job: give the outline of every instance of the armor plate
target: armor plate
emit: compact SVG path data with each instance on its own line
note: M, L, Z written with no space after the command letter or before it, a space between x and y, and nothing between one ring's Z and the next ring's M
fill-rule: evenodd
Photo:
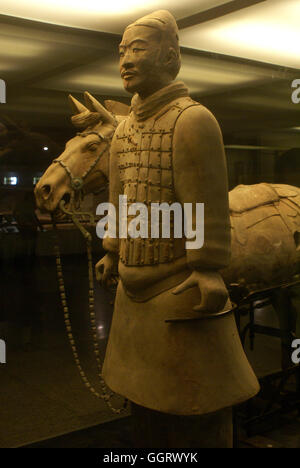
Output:
M160 238L155 239L151 238L150 226L151 214L151 203L166 203L171 204L176 202L173 181L173 171L172 158L174 129L178 118L185 109L198 104L188 97L184 97L164 107L158 114L144 122L138 122L132 112L118 133L117 138L121 144L118 153L118 165L120 173L120 179L123 186L123 194L127 196L127 203L144 203L148 209L148 238L127 239L120 239L120 260L126 265L149 265L168 262L185 255L185 238L174 238L174 217L172 211L170 218L170 238L161 238L161 216L159 221L160 229ZM136 216L128 216L128 223Z

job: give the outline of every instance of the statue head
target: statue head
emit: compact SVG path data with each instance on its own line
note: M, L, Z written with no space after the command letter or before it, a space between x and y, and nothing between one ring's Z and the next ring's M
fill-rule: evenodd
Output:
M170 83L178 74L180 67L180 54L178 36L178 28L175 19L168 11L160 10L143 17L128 26L125 30L119 47L120 55L120 71L123 81L124 87L128 92L133 93L137 92L142 98L146 97Z

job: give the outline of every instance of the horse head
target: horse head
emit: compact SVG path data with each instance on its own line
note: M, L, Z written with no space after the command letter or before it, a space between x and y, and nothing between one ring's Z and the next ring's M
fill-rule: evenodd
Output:
M66 206L78 201L83 195L94 192L108 183L110 144L116 128L120 121L126 117L129 109L126 105L112 101L105 101L106 109L90 93L84 92L85 106L70 95L69 101L74 114L71 119L78 132L75 137L68 141L62 154L52 162L37 184L35 190L35 194L37 205L43 211L53 212L58 208L60 201L64 200Z

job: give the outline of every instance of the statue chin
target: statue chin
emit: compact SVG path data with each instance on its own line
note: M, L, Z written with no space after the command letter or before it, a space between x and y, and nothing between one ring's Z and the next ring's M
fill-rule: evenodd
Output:
M131 79L123 79L123 84L124 88L128 93L133 94L137 92L139 92L138 86L134 83L131 81L133 81L132 77Z

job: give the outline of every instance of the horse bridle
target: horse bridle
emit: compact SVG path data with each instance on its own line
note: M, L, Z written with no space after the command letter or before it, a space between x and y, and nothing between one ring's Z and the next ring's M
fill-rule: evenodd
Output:
M84 173L81 177L74 177L71 171L66 164L62 161L58 159L53 160L53 163L58 163L66 172L70 179L71 186L76 193L81 190L83 186L84 181L98 163L100 159L106 150L113 135L107 137L100 132L92 131L89 132L82 132L75 135L85 137L92 134L97 135L101 142L104 141L106 142L106 145L102 152L100 152L96 159L91 165Z

